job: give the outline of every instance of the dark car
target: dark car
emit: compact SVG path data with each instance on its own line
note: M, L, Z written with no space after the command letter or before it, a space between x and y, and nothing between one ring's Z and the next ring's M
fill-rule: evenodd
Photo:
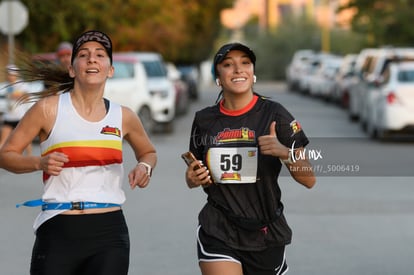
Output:
M190 97L189 91L189 87L185 81L183 81L181 76L182 74L173 63L169 62L166 62L165 65L167 72L168 78L174 83L174 87L176 92L176 100L175 102L176 116L179 116L187 113L189 109Z
M189 91L189 95L191 99L196 100L197 100L199 96L198 81L198 75L199 75L198 71L197 66L193 65L181 65L177 66L177 68L181 73L181 79L187 84Z

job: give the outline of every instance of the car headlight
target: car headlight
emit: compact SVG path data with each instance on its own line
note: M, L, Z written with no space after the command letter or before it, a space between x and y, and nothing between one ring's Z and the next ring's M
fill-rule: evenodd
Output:
M166 90L154 90L156 91L152 90L154 91L150 91L150 95L153 96L158 96L162 98L168 97L168 91Z

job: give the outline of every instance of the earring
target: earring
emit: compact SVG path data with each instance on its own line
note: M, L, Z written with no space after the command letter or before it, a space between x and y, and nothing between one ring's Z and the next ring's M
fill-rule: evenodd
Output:
M253 78L253 82L256 83L257 77L256 79L256 75L254 75Z
M217 77L216 79L216 84L217 86L221 86L220 81Z

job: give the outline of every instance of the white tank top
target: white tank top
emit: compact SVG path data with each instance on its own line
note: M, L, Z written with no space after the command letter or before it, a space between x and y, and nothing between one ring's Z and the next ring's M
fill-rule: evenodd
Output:
M40 147L42 156L55 152L61 152L68 156L69 162L65 164L59 176L53 176L43 173L44 189L42 200L50 202L60 202L83 201L121 204L125 202L125 195L122 189L123 175L124 175L122 153L122 111L120 105L110 102L110 106L106 116L101 121L95 122L87 121L78 114L72 104L69 91L60 95L56 120L48 139L41 143ZM51 211L41 211L34 224L34 231L45 221L66 210L53 210Z

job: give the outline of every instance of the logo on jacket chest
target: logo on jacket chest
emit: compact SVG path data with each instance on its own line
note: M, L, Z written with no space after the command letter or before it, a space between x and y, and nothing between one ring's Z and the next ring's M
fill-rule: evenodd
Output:
M215 143L218 144L228 143L243 142L255 142L255 131L251 130L250 129L246 127L241 127L243 128L235 129L225 128L223 131L219 132L215 138Z
M112 127L107 125L108 126L103 127L100 132L101 134L108 135L113 135L119 137L121 137L121 131L120 129L116 127Z

